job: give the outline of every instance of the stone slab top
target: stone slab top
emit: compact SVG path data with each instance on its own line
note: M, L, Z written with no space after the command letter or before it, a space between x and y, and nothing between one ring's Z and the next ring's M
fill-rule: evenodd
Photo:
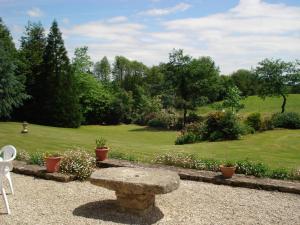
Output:
M113 168L101 169L96 171L92 174L90 178L90 182L95 185L103 187L120 193L133 194L163 194L171 192L174 190L178 189L180 182L180 178L177 173L172 171L159 169L141 168L132 168L121 167L117 168Z

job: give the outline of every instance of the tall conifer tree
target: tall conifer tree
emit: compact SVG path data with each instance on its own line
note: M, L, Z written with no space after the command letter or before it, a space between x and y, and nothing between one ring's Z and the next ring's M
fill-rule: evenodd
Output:
M49 34L47 38L47 44L45 49L44 58L43 87L43 96L41 104L43 104L42 108L43 122L50 125L68 127L76 127L80 126L82 115L79 103L74 73L71 67L64 44L60 30L56 21L53 21Z

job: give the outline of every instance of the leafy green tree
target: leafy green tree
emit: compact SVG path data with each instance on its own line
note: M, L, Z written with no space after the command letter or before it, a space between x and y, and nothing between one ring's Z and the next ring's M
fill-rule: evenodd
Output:
M18 53L16 49L9 31L0 17L0 118L9 118L14 108L18 107L22 105L24 100L29 97L25 93L24 76L20 74L19 67L20 69L20 62L18 58Z
M86 53L88 53L88 48L87 46L83 46L85 47L76 48L74 54L75 56L72 61L72 65L76 73L90 73L91 68L93 65L93 61L92 63L90 56Z
M212 59L208 57L202 57L197 59L193 59L189 56L183 54L183 50L179 49L180 50L174 50L170 54L169 59L169 63L167 64L166 73L165 79L166 85L170 91L169 93L175 93L174 104L175 107L183 111L183 127L186 123L186 118L188 110L194 110L198 106L202 105L210 100L208 99L213 99L216 91L217 91L217 86L214 85L217 81L219 75L219 71Z
M47 43L44 56L44 71L43 76L44 78L43 83L44 88L42 102L42 112L43 117L42 122L50 125L68 127L76 127L80 126L82 115L80 108L78 91L77 90L75 77L69 61L60 30L56 21L54 21L50 29L47 39Z
M257 94L259 86L259 82L258 82L257 78L253 72L248 70L242 69L239 70L231 74L231 76L230 76L232 80L234 85L238 87L241 92L241 95L246 96L248 96Z
M109 62L106 56L104 56L101 60L101 61L96 63L94 67L94 73L97 78L105 83L108 83L110 81L111 67Z
M300 80L300 73L299 64L297 61L294 63L290 62L286 62L280 59L265 59L259 63L257 67L256 66L255 72L261 84L261 87L259 91L259 96L264 99L267 97L276 96L282 96L283 100L281 107L281 113L285 112L285 108L287 100L288 90L289 92L288 85L298 83Z
M241 93L237 86L231 86L233 87L228 88L226 96L222 104L222 107L225 108L230 108L232 112L237 112L243 108L244 108L244 103L243 105L240 101L244 98L242 96L241 98Z
M26 101L22 107L15 111L15 118L35 122L37 122L37 119L40 106L37 101L40 97L42 89L44 88L41 83L43 68L43 57L45 49L46 44L46 40L44 32L44 28L42 27L41 23L31 23L29 22L25 29L25 34L21 37L20 54L20 58L22 62L22 70L26 78L26 92L32 97Z
M124 80L125 78L129 73L129 66L130 62L126 57L122 56L116 56L113 65L112 74L114 82L120 86L121 87L123 87Z

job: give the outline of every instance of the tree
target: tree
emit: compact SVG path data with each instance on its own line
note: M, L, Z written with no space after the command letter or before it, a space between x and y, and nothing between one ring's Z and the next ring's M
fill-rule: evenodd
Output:
M83 46L85 47L76 48L74 54L75 56L72 61L72 65L75 71L75 72L80 73L90 73L91 68L93 64L90 57L87 53L88 52L88 48L87 46Z
M42 74L43 70L43 57L45 49L46 44L46 40L44 32L44 28L42 27L41 23L31 23L29 22L25 29L25 34L21 37L20 54L20 58L22 62L22 70L26 78L26 92L32 97L23 103L25 104L15 112L15 118L34 122L38 122L37 118L40 105L38 105L38 100L40 97L41 91L44 87L42 86L41 79Z
M94 67L94 73L97 78L105 83L108 83L110 81L111 67L109 62L106 56L104 56L101 60L101 61L96 63Z
M230 75L234 85L238 87L238 88L241 92L241 95L246 96L254 95L257 94L259 86L259 82L258 82L257 78L253 72L248 70L242 69L240 69Z
M169 90L169 94L175 93L174 104L175 107L183 111L183 127L186 123L187 110L194 110L198 106L202 105L212 99L216 98L215 94L217 90L215 83L217 83L219 71L212 59L208 57L202 57L197 59L193 59L188 55L184 55L183 50L174 50L170 53L169 58L169 63L167 64L166 71L165 81L167 86Z
M300 81L300 76L298 63L286 62L280 59L265 59L259 63L257 67L256 66L255 72L261 84L261 87L259 91L259 96L264 99L267 97L276 96L282 96L283 100L281 107L281 113L284 113L287 100L288 90L288 86L293 83L296 83Z
M79 98L76 86L75 77L69 61L60 30L56 21L54 21L50 29L47 39L47 43L44 56L44 64L43 83L44 85L42 102L40 102L42 110L43 119L42 122L50 125L68 127L76 127L80 126L82 115L79 103Z
M226 96L222 104L222 107L225 108L230 108L233 113L236 112L237 112L241 109L244 108L244 104L241 104L240 102L243 98L242 96L241 98L241 93L237 86L233 86L229 88L228 88Z
M28 98L28 94L25 94L24 77L19 70L20 66L20 62L18 58L18 53L16 49L9 31L0 17L0 118L9 118L14 108L21 106L24 100Z
M128 59L123 56L116 56L114 61L113 66L112 74L114 82L120 86L121 87L123 87L123 82L125 78L128 74L129 70L129 66L130 62Z

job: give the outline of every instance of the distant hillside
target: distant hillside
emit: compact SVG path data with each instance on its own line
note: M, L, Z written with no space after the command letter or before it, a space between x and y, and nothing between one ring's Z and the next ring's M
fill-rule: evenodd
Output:
M277 112L281 112L281 110L282 98L278 97L269 97L264 100L263 100L257 96L250 96L243 100L243 104L245 104L245 108L240 111L240 113L244 114L248 114L254 112L259 112L263 114L269 114ZM290 94L287 99L286 111L289 112L296 112L300 113L300 94ZM215 110L210 106L204 106L206 107L201 107L198 109L198 113L201 114L205 114L209 112Z

